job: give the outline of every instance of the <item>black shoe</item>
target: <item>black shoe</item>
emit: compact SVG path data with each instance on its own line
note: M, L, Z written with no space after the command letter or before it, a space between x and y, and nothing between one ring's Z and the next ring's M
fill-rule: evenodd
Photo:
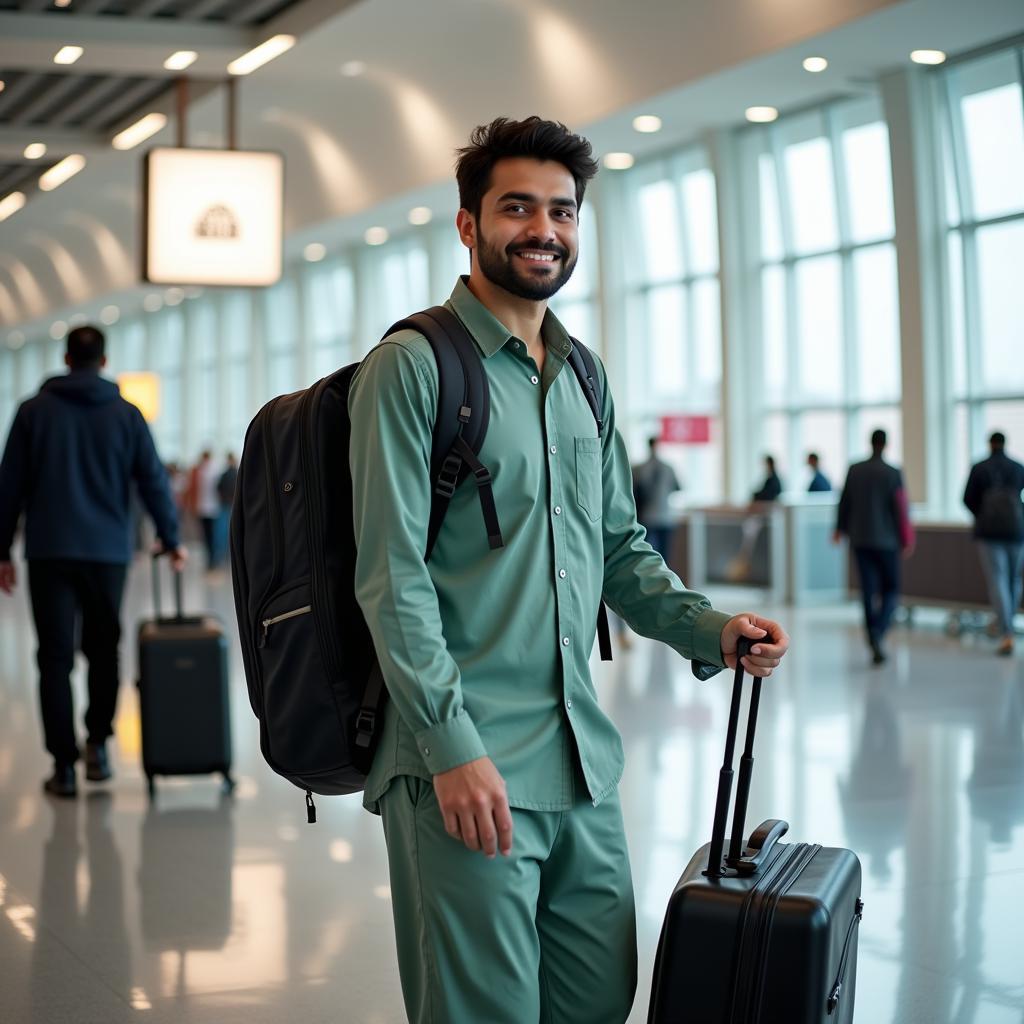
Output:
M95 744L86 742L85 753L86 777L88 781L97 782L106 781L112 777L108 756L105 743Z
M872 664L877 667L882 665L887 661L887 656L879 642L871 642L872 660Z
M53 775L43 782L43 787L46 792L57 797L75 797L77 793L77 787L75 769L73 765L55 765Z

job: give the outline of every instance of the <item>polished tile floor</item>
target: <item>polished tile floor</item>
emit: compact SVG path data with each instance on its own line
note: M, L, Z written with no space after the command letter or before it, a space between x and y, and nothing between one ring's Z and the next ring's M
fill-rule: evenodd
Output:
M13 600L0 597L0 1022L50 1024L116 1024L127 1021L268 1024L388 1024L404 1020L394 957L384 845L378 822L352 798L321 799L317 826L306 825L302 794L266 770L259 756L257 733L233 652L233 719L239 789L231 802L221 798L215 779L161 780L155 804L148 803L140 770L133 634L136 621L150 609L146 565L137 565L125 605L124 684L115 740L116 779L66 802L44 799L38 787L49 766L39 739L33 666L34 642L22 588ZM1022 1024L1024 1014L1024 659L997 660L987 638L949 639L938 617L893 635L892 660L882 671L868 668L853 608L775 609L793 635L793 652L764 697L750 818L785 817L797 838L853 847L864 863L866 908L860 945L856 1024ZM639 918L640 986L631 1022L645 1021L652 959L666 899L684 863L708 834L729 688L723 677L700 685L667 649L639 640L631 652L596 670L603 699L624 734L628 762L622 790L634 867ZM229 580L192 571L188 581L189 604L232 618ZM739 611L751 598L720 593L718 605Z

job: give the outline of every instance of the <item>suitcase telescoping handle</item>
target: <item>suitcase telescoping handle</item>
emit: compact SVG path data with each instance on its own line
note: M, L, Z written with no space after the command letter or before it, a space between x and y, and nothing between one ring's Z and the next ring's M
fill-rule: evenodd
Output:
M161 595L159 568L159 561L162 556L171 552L165 551L156 551L152 557L152 581L154 614L158 620L162 618ZM175 617L179 620L184 619L183 599L182 572L172 571L172 575L174 582L175 608Z
M732 792L734 754L741 703L744 672L742 658L750 654L753 641L740 637L737 646L737 657L723 765L720 770L713 829L706 876L721 878L729 867L741 874L752 874L757 870L776 841L788 831L788 824L780 820L770 820L763 823L750 838L748 856L744 856L743 837L753 764L753 748L762 682L760 677L754 677L748 712L745 745L741 760L728 857L723 858L726 823Z

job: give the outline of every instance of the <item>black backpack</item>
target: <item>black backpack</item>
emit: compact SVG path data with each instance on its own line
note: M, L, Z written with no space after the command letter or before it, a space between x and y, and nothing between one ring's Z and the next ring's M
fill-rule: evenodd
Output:
M352 483L347 456L351 433L347 399L358 362L340 369L307 389L273 399L256 414L245 435L230 523L230 542L234 595L244 667L251 705L260 725L261 751L272 769L306 792L308 821L316 821L312 794L345 794L361 791L371 764L386 693L369 630L354 594L355 546ZM489 473L477 458L486 434L489 416L489 384L476 345L458 318L444 307L434 307L394 324L384 337L409 328L427 337L438 365L439 391L431 454L431 475L434 485L425 559L429 558L453 493L469 474L474 476L491 549L504 546ZM579 380L602 434L600 385L593 354L574 339L568 361ZM602 659L611 659L606 612L601 603L598 630Z
M1022 504L1020 487L1007 480L998 469L991 468L991 484L983 493L976 521L977 535L984 539L992 540L1015 541L1024 539L1024 504ZM1011 480L1015 473L1011 468Z

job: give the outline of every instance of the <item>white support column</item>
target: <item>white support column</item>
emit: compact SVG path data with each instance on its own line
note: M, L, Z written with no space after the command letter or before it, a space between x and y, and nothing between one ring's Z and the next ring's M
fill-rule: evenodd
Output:
M744 214L752 216L743 206L743 187L737 137L726 130L708 133L705 142L716 186L719 261L722 362L721 407L724 441L722 448L725 500L740 502L747 494L760 449L754 442L758 434L755 428L760 414L752 368L757 365L757 339L748 326L748 313L760 291L759 277L744 262Z
M882 76L881 85L891 153L900 314L904 475L911 501L925 504L930 515L946 515L945 497L949 491L945 453L952 450L952 416L945 414L948 374L948 347L944 343L944 296L942 284L943 239L940 165L932 99L926 73L915 68Z

